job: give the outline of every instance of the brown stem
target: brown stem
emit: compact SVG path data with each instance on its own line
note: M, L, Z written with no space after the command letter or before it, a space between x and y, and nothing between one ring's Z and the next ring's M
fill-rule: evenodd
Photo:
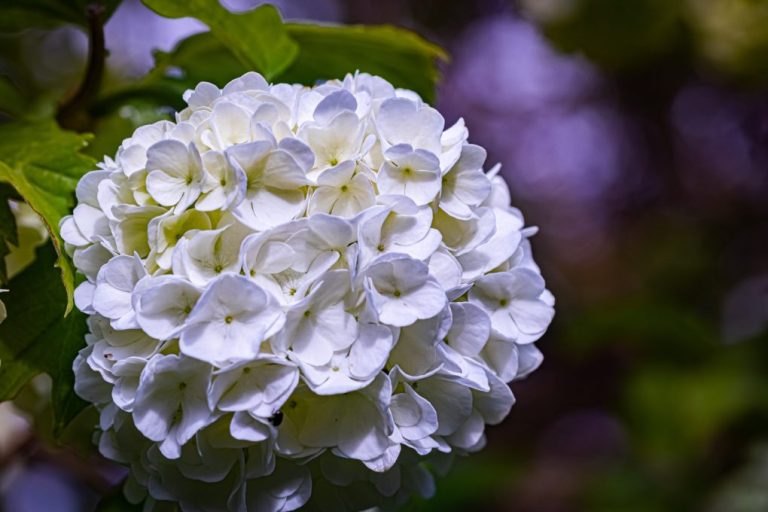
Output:
M88 62L84 78L77 92L65 103L60 107L57 118L62 127L82 131L88 128L89 118L86 109L90 102L96 97L102 81L105 66L106 54L104 31L105 8L98 4L89 4L86 8L86 14L88 22L89 46Z

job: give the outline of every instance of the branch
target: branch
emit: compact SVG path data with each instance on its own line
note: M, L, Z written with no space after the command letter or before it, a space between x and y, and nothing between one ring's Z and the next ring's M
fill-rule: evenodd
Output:
M65 103L60 107L57 118L62 127L81 131L87 127L89 120L86 108L96 96L100 87L104 72L106 56L104 29L105 7L99 4L91 4L86 7L86 14L88 22L89 46L88 62L84 78L77 92Z

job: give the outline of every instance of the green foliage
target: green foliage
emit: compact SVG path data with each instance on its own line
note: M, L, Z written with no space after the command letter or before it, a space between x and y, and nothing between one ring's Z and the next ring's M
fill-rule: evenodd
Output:
M366 72L381 76L399 87L415 90L428 102L434 101L436 84L440 77L436 62L447 59L447 54L439 47L409 31L391 26L323 26L304 24L286 24L288 35L298 44L298 55L290 66L273 79L280 82L293 82L312 85L321 80L341 78L347 73ZM221 86L251 69L238 58L232 48L211 33L200 33L181 41L172 52L157 52L155 68L139 82L109 93L99 100L93 109L95 114L105 114L130 101L152 102L178 109L183 107L182 93L203 80Z
M108 92L96 102L92 110L95 116L104 116L127 104L142 102L149 104L168 106L176 110L183 108L184 104L182 96L185 90L192 88L201 81L207 81L222 86L231 80L243 74L249 69L211 33L199 33L191 36L179 42L172 52L156 52L155 57L155 66L150 73L136 83L125 86L117 90Z
M86 26L88 22L88 9L96 7L102 9L104 14L102 19L106 19L117 8L121 0L4 0L0 5L0 32L13 32L33 27L38 28L52 28L65 23L69 23Z
M553 42L564 50L583 53L591 60L611 68L627 69L647 64L675 47L675 42L682 34L679 29L680 2L665 0L625 0L618 2L611 0L580 0L575 2L568 16L545 21L546 32ZM535 0L526 2L535 10Z
M710 445L716 435L756 404L749 390L762 389L762 384L749 369L750 363L742 358L733 359L733 353L725 353L717 360L697 368L687 368L658 364L645 368L630 379L624 404L629 404L628 424L632 425L637 444L646 460L661 471L679 470L697 458L701 461L708 454L700 449Z
M59 432L86 404L73 393L74 377L72 363L78 351L85 344L84 336L88 332L84 314L74 310L65 317L67 298L54 266L58 257L50 244L38 249L36 262L10 281L9 290L3 297L9 315L0 327L0 401L12 399L32 377L43 372L48 373L53 381L52 398L54 417L54 431Z
M8 278L5 257L10 251L9 243L18 246L18 233L15 218L12 211L10 210L9 199L18 197L15 190L7 184L0 184L0 283L6 283Z
M0 180L9 183L42 218L50 234L59 257L57 263L61 271L61 278L66 291L66 311L71 310L74 285L74 268L63 250L63 243L58 232L58 225L61 218L69 213L74 205L74 192L78 179L95 166L95 161L79 152L86 144L89 137L62 130L52 120L33 123L7 123L0 126Z
M312 84L318 80L341 78L347 73L358 71L379 75L397 86L414 90L429 102L433 101L435 85L439 78L436 61L447 59L447 55L442 48L431 43L412 32L392 26L327 26L303 24L288 24L289 35L296 40L300 47L298 58L280 77L280 81L285 81Z
M228 11L217 2L205 0L189 0L182 2L171 0L143 0L146 5L162 16L173 18L192 16L208 25L212 34L224 44L246 67L258 70L268 79L272 79L289 65L296 56L298 49L296 43L289 37L276 9L270 5L264 5L242 14L235 14Z
M0 76L0 111L17 117L24 114L24 108L27 101L22 91L6 76Z

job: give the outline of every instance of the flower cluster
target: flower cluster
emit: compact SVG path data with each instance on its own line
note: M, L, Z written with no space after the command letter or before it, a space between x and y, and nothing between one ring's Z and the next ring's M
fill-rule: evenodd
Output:
M89 315L90 334L74 365L77 392L101 410L99 446L106 456L131 466L130 498L179 501L183 510L293 510L310 501L313 483L329 486L347 508L364 508L417 491L428 495L431 482L420 462L446 454L478 450L484 443L484 425L499 423L515 401L507 383L536 369L542 356L533 344L552 321L554 301L530 255L529 235L496 168L484 173L485 150L469 143L463 120L445 130L443 117L411 91L397 89L381 78L360 73L313 87L269 83L251 72L221 88L204 82L184 95L188 106L175 119L141 127L121 145L114 160L108 158L79 182L75 212L61 222L61 233L85 282L76 289L76 306ZM377 496L368 503L353 503L343 489L363 487Z

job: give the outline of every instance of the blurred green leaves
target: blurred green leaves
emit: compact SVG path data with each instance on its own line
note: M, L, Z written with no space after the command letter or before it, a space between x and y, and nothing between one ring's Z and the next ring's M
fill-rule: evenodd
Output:
M10 185L0 183L0 284L6 283L8 278L5 256L9 254L11 249L9 245L19 246L19 239L15 217L10 208L9 200L19 197Z
M88 10L97 8L103 11L105 20L117 7L122 0L4 0L0 5L0 32L12 32L32 28L52 28L65 23L69 23L84 26L88 25Z
M57 264L61 271L61 280L64 284L66 311L71 310L74 285L74 268L63 250L63 243L58 232L58 225L61 218L69 213L74 204L74 193L77 182L82 175L95 168L95 161L79 152L87 143L88 137L62 130L51 120L32 123L15 122L0 125L0 181L9 183L42 218L50 234L58 256Z
M34 263L9 282L9 291L3 297L9 316L0 326L0 401L12 399L32 377L43 372L48 373L53 380L52 399L54 414L54 432L58 433L86 404L73 393L74 375L71 366L77 353L85 344L84 337L87 332L85 315L76 310L64 316L67 302L66 293L57 276L57 271L54 267L58 257L50 243L39 249Z
M749 84L768 83L768 61L764 58L768 47L768 32L764 29L768 23L768 2L752 0L553 0L546 2L535 0L522 0L523 7L529 15L540 23L553 43L563 50L582 54L592 61L608 69L623 72L657 69L668 63L670 70L687 71L692 55L711 72Z
M173 18L192 16L209 26L211 33L249 69L255 69L261 72L268 80L272 79L289 65L295 58L298 51L297 44L289 37L278 12L273 6L267 4L242 14L230 13L216 1L204 0L187 0L183 2L172 0L143 0L146 5L162 16Z
M152 102L178 109L183 107L182 93L202 81L208 81L220 86L250 70L256 70L275 82L293 82L309 85L325 80L342 78L348 73L359 71L381 76L396 86L416 91L428 102L434 101L436 84L440 78L438 62L448 59L445 51L410 31L392 26L360 26L293 24L280 25L282 29L298 51L270 52L269 60L266 64L253 58L242 58L239 41L233 42L214 31L194 35L182 40L172 52L157 52L155 68L140 81L109 92L101 97L94 106L93 111L95 115L104 115L131 101ZM260 15L264 20L251 22L242 15L229 14L220 26L241 25L246 30L256 32L261 22L274 23L272 16ZM162 14L178 15L183 11L175 4L167 10L155 9ZM247 14L274 12L270 6L264 6ZM148 5L162 4L165 9L168 2L145 0ZM268 40L264 43L271 48L272 41ZM206 17L200 14L200 19L206 23ZM284 40L281 34L277 40Z
M554 0L553 4L562 5L562 11L553 16L550 12L542 12L542 6L535 0L524 0L524 4L544 25L547 34L557 46L567 51L581 51L592 60L611 68L629 68L645 64L663 55L676 45L675 39L681 35L678 30L679 1L673 0L576 0L567 9L562 0Z
M359 71L381 76L399 87L415 90L428 102L433 102L435 85L440 78L436 63L447 59L447 55L442 48L430 43L412 32L391 26L334 26L299 24L288 24L288 33L299 43L300 51L295 62L279 77L280 81L295 82L311 85L319 80L342 78L345 74Z
M701 53L705 56L710 66L751 83L768 83L768 29L768 2L751 0L689 0L689 16L691 28Z

